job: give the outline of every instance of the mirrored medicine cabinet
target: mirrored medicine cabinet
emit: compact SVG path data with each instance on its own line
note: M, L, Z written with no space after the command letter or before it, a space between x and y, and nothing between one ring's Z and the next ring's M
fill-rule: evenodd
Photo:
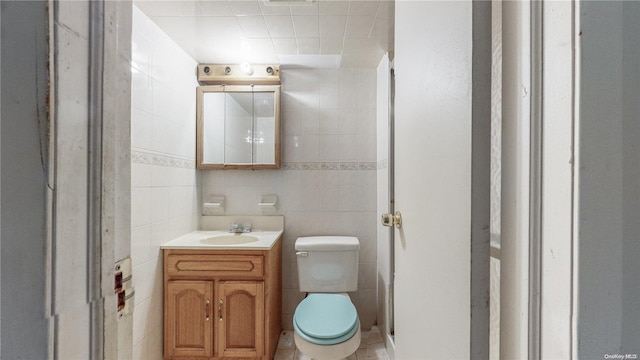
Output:
M196 148L197 169L280 169L280 85L233 85L206 85L197 87L197 134Z

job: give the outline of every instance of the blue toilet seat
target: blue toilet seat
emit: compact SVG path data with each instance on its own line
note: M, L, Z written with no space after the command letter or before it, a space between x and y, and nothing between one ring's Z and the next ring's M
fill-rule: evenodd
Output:
M332 294L318 293L307 296L298 306L295 311L293 319L293 325L295 330L301 338L311 343L322 345L335 345L346 341L353 337L359 328L359 321L355 307L347 296L339 294Z

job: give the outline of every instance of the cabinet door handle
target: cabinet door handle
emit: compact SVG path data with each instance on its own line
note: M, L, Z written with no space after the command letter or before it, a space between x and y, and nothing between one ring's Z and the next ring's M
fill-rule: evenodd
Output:
M210 319L210 300L207 299L205 303L205 309L206 321L209 321Z
M223 321L222 311L223 299L220 299L219 302L218 311L219 317L219 321Z

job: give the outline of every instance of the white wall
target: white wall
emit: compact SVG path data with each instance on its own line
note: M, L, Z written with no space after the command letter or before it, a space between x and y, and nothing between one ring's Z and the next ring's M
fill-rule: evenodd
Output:
M89 211L89 158L88 154L90 125L88 119L90 106L88 73L90 45L88 20L89 14L89 4L85 2L78 4L73 8L67 7L68 3L60 2L54 8L56 51L54 57L56 79L53 83L54 99L53 117L55 122L55 169L53 177L53 206L55 210L52 250L52 276L55 280L52 291L54 300L52 312L56 318L57 331L66 330L69 336L59 338L56 348L56 355L62 357L85 356L89 354L90 307L86 305L86 298L78 294L89 293L88 282L89 278L89 257L89 242L86 237L89 232L89 224L86 217ZM72 173L78 175L69 177Z
M133 337L134 347L134 359L162 358L163 299L162 274L162 259L159 247L163 242L198 229L200 195L198 190L199 176L195 168L195 107L197 82L195 76L196 63L138 9L134 6L133 15L132 48L132 95L131 133L132 170L131 178L132 194L131 217L132 235L131 252L134 284L136 288Z
M95 178L99 176L100 189L94 189L94 193L100 193L100 227L93 229L101 231L98 236L94 235L95 248L100 248L102 259L95 267L102 266L99 273L102 277L102 293L104 297L104 321L95 325L103 327L104 340L100 348L92 350L96 357L127 359L131 357L133 345L132 341L133 319L131 313L121 317L117 310L117 295L113 291L113 284L115 273L115 263L130 257L131 251L131 73L131 53L132 4L131 0L121 1L87 1L91 9L89 20L92 47L96 50L102 48L102 54L94 50L90 68L92 76L99 78L102 73L101 96L92 89L92 106L101 111L102 126L93 133L101 134L101 143L93 145L93 149L100 149L101 161L101 169L92 169ZM66 7L70 17L74 17L78 8L78 2L67 1ZM99 307L100 299L94 299L94 308ZM102 60L101 68L96 65ZM103 28L97 37L98 29ZM95 125L95 120L89 122Z
M533 278L531 292L535 302L539 302L539 310L531 313L539 318L538 330L539 345L536 350L541 358L567 358L571 357L573 279L572 275L573 221L574 195L572 191L574 178L574 161L566 161L574 157L573 143L574 121L574 51L575 27L571 19L574 5L569 2L551 2L545 4L540 15L542 19L542 39L543 69L541 84L535 83L532 88L534 93L541 91L540 111L532 111L536 125L538 112L543 120L539 123L541 136L533 136L542 140L532 142L532 154L535 154L535 149L540 148L540 170L531 172L539 179L541 209L539 224L532 224L535 229L534 233L539 232L539 259L534 262L539 264L540 280ZM534 297L539 293L539 300ZM534 245L536 236L532 237Z
M224 195L226 215L259 215L258 203L262 194L276 193L279 199L278 213L285 216L285 234L283 250L283 327L291 330L293 311L305 295L299 292L294 244L297 237L315 235L356 235L360 241L359 291L351 295L358 310L363 327L367 330L376 320L376 285L377 281L376 256L376 69L299 69L283 68L281 72L282 82L282 114L283 134L282 155L283 165L281 170L239 171L205 171L203 183L204 202L212 195Z
M586 2L581 3L580 15L581 31L580 73L579 166L578 333L578 357L583 358L602 358L607 354L640 354L640 282L638 278L640 271L640 243L638 239L639 228L637 215L640 209L640 178L638 174L640 130L638 123L640 92L638 85L640 81L640 43L636 35L640 32L640 5L636 2Z

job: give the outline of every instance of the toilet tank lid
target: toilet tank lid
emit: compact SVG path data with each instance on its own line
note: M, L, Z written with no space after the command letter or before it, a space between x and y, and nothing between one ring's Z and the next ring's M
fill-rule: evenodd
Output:
M357 237L343 236L315 236L311 237L301 237L296 240L295 245L295 249L298 251L334 251L357 250L359 249L359 241Z

